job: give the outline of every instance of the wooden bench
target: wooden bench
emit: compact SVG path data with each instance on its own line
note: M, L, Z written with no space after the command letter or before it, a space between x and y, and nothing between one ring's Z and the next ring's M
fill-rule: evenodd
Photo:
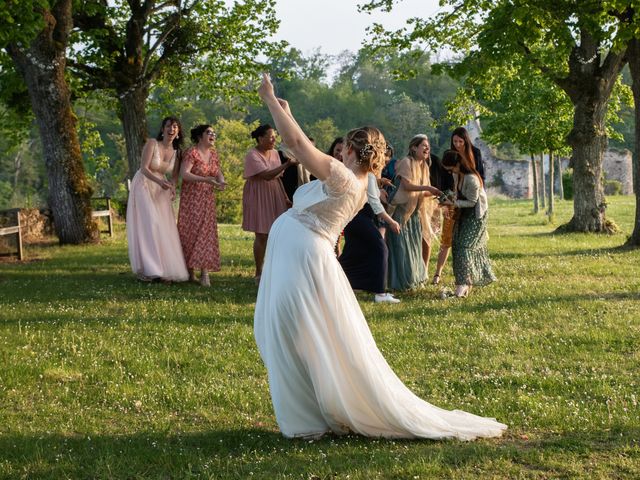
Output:
M0 216L6 216L11 215L15 216L15 220L11 225L0 227L0 236L17 235L17 251L16 253L19 260L23 260L24 258L22 240L22 229L20 219L20 208L14 208L0 211ZM11 256L14 253L10 253Z
M107 223L107 231L101 231L101 233L107 233L113 238L113 221L111 209L110 197L96 197L91 199L92 201L99 202L103 202L107 205L105 209L96 209L92 211L92 218L106 217Z

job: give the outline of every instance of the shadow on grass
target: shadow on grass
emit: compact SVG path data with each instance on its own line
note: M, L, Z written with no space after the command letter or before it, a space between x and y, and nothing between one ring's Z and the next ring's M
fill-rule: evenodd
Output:
M226 303L251 304L255 302L257 291L253 277L244 276L239 273L233 274L211 273L211 288L203 288L198 284L183 282L165 284L159 281L143 282L136 279L130 271L106 271L96 266L93 270L84 268L62 272L48 271L32 271L0 272L0 284L6 287L2 301L7 302L18 301L26 297L35 304L40 303L86 300L116 299L125 302L153 299L172 300L183 300L188 297L189 302L200 303Z
M615 456L637 444L640 431L634 428L604 432L572 432L545 435L530 441L512 433L502 439L471 442L449 441L370 439L354 435L341 437L329 436L314 442L284 439L278 432L255 428L251 429L217 430L177 435L165 435L155 432L120 435L53 434L27 435L6 434L0 437L0 468L26 478L216 478L272 478L287 472L295 476L325 473L344 474L354 471L366 478L367 470L376 476L388 474L395 478L418 468L430 471L449 472L468 467L482 469L501 462L511 464L510 473L514 469L548 471L560 477L570 474L562 465L568 455L578 462L591 453Z
M448 315L457 316L472 316L477 313L479 319L483 313L505 310L512 311L543 303L567 303L597 301L607 301L612 302L640 300L640 291L636 292L631 291L623 292L610 292L597 294L589 293L582 294L578 293L550 297L545 293L535 296L526 296L515 299L510 298L497 299L493 298L485 300L479 297L481 286L472 291L471 296L465 299L451 298L441 299L437 293L421 291L402 294L398 295L404 300L424 300L427 295L429 300L438 300L431 304L423 303L403 307L401 314L393 318L398 321L404 322L413 315L420 316L427 314L432 314L437 317L442 316L442 309L446 308Z

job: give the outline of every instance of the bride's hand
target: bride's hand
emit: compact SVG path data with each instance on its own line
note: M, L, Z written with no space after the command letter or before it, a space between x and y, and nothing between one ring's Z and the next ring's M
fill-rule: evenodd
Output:
M284 111L290 115L292 115L291 112L289 105L287 101L281 98L277 98L277 100L280 105L283 109Z
M272 84L269 73L264 72L263 75L261 84L258 89L258 93L260 97L264 102L266 99L271 97L275 97L273 84Z

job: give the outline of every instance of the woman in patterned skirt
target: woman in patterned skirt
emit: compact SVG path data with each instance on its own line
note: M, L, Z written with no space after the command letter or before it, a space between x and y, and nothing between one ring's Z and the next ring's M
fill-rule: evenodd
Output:
M470 291L473 285L485 285L496 280L489 258L487 249L488 237L487 231L488 203L482 180L472 161L466 155L450 150L445 153L442 162L443 167L451 171L454 177L456 188L457 198L454 202L447 200L444 204L453 205L460 211L455 224L452 243L453 267L456 283L455 296L460 297L466 297Z
M178 229L189 276L190 281L196 281L194 270L201 269L200 285L210 287L209 271L220 271L220 257L217 227L215 189L223 190L226 184L214 146L216 135L210 125L204 124L191 129L191 139L196 145L185 152L180 170L183 179L178 222Z

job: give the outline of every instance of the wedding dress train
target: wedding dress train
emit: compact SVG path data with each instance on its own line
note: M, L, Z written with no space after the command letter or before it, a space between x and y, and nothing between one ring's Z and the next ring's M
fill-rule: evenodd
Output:
M432 405L413 394L393 372L378 349L347 278L336 258L333 247L338 234L364 204L366 192L353 173L336 160L331 165L331 174L325 182L315 181L302 186L295 192L293 208L279 217L271 228L256 306L254 322L255 338L268 372L269 384L277 422L285 437L314 436L330 431L341 434L351 431L367 436L393 438L470 439L500 436L507 427L503 423L458 410L448 411Z

